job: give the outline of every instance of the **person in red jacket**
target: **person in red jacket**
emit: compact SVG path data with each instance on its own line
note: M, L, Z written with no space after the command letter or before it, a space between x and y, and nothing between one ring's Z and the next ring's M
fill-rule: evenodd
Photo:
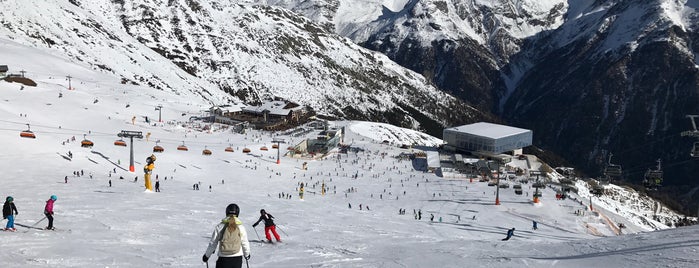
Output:
M263 209L259 211L261 215L258 221L253 224L253 227L256 227L260 221L264 221L265 227L265 235L268 242L272 243L270 232L273 234L277 241L277 242L281 242L280 236L279 235L276 231L276 226L273 221L274 217L270 214L266 213L267 212Z
M57 195L51 195L50 199L46 201L46 205L45 208L44 213L48 220L48 226L45 228L48 230L54 230L53 223L53 207L54 203L57 199Z

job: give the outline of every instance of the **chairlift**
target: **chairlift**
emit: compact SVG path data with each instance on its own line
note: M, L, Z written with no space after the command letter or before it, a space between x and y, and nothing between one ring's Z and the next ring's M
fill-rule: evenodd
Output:
M156 146L153 147L153 152L156 153L161 153L165 150L164 149L163 147L158 145L159 141L160 140L156 141Z
M263 151L268 151L268 148L265 146L263 146L259 149Z
M699 142L694 142L693 145L692 151L690 152L690 156L693 157L699 157Z
M114 143L115 146L120 146L125 147L127 146L126 142L122 139L118 139L120 140L116 140Z
M157 145L153 147L153 152L162 153L164 150L165 149L161 146Z
M279 147L279 145L275 143L275 144L272 145L272 149L278 149Z
M245 153L249 153L252 151L248 148L244 148L242 152Z
M611 162L612 156L611 152L609 158L607 165L604 169L603 174L610 179L613 178L618 178L622 176L622 166L617 164L612 164Z
M644 177L644 186L648 189L656 189L661 186L662 186L663 178L663 172L661 166L661 160L659 159L658 158L657 163L658 163L656 169L648 169L645 174Z
M225 148L225 152L234 152L234 148L233 150L232 146L229 146Z
M184 144L184 140L181 146L180 144L177 148L177 150L182 151L188 151L188 147Z
M287 150L292 151L296 150L295 149L293 146L289 146L288 148L287 146Z
M29 124L26 124L28 128L27 130L20 132L20 137L27 138L32 138L32 139L36 138L35 134L31 131L30 132L30 128Z
M84 134L84 138L81 142L81 147L86 148L90 148L94 146L94 143L91 141L87 139L86 138L86 134Z

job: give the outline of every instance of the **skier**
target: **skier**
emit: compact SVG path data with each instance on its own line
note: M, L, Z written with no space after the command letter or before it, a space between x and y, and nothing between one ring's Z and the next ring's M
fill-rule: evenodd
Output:
M57 195L51 195L49 200L46 201L46 204L44 212L45 215L48 220L48 226L44 229L50 230L54 230L53 223L53 213L54 215L53 208L54 203L57 199Z
M276 226L273 221L274 217L270 214L266 213L265 209L261 209L260 212L261 215L257 222L256 221L253 225L254 228L258 225L260 221L264 221L265 227L265 236L269 243L272 243L270 232L273 234L277 241L277 242L281 242L281 241L280 237L276 231Z
M533 223L532 229L535 230L539 229L538 228L537 226L537 222L535 221L531 222Z
M5 203L4 203L2 211L3 211L3 218L8 220L8 221L5 228L3 229L6 231L16 231L16 228L14 226L14 216L19 214L14 203L13 202L13 197L11 196L7 196Z
M242 223L238 218L239 212L239 208L237 204L231 203L226 208L226 216L215 228L213 232L206 251L202 257L202 262L207 262L210 257L216 250L217 244L219 249L216 264L217 268L242 268L242 256L247 261L250 257L250 247L246 231Z
M515 229L514 227L512 228L507 231L507 235L506 238L502 239L502 241L506 241L510 239L514 234Z
M157 178L156 177L155 188L155 192L160 192L160 184Z

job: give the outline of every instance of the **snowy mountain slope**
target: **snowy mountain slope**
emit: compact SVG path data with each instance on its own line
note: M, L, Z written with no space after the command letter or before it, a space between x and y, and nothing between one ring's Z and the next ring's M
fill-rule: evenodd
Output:
M121 77L127 82L145 84L161 89L178 91L182 88L202 94L214 103L236 102L241 101L253 104L269 98L277 97L307 105L322 114L339 117L382 121L408 127L434 129L433 125L444 125L467 121L484 115L467 106L464 102L438 91L423 78L393 63L383 55L363 49L346 40L326 31L320 26L289 11L263 6L241 5L230 1L178 1L93 1L66 3L35 1L11 1L19 7L14 10L4 10L0 15L4 24L3 35L19 42L61 51L76 61L81 61Z
M692 141L678 135L691 126L684 115L696 113L699 101L697 89L699 79L694 53L697 34L690 29L696 28L696 10L691 1L649 1L639 4L633 1L607 1L603 2L583 2L571 11L569 19L563 26L532 42L523 56L537 60L523 76L510 98L503 107L510 120L524 123L534 129L548 129L538 138L548 148L553 148L592 174L599 174L600 166L606 164L610 151L622 166L629 167L624 178L633 182L640 182L646 169L659 158L671 166L666 172L665 186L696 185L697 181L691 174L696 173L698 167L687 154Z
M597 174L610 152L616 153L626 165L633 167L626 179L639 182L646 168L658 158L677 166L668 173L670 185L687 183L690 188L696 187L696 179L687 175L699 172L696 165L691 165L686 152L692 141L676 135L690 127L684 115L697 113L698 101L696 86L699 80L696 75L697 5L695 1L677 1L659 0L638 2L626 0L606 1L486 1L348 1L328 6L317 4L314 9L310 1L267 1L263 2L285 7L324 23L333 23L336 31L373 50L382 52L400 64L423 75L439 88L471 103L480 109L492 111L512 124L532 129L537 133L535 143L556 152L590 174ZM320 10L336 16L313 16Z
M280 165L275 162L276 152L258 150L275 138L284 138L292 145L304 138L257 131L237 135L218 123L205 132L201 122L187 120L208 107L209 101L199 95L157 90L146 86L122 85L111 76L59 57L48 55L41 50L4 42L2 48L13 53L7 60L35 71L29 76L40 85L21 89L19 84L0 82L0 134L4 151L0 167L4 171L0 196L13 196L19 211L15 222L29 226L41 220L44 202L52 193L59 197L55 205L56 231L43 231L17 226L18 232L0 232L0 266L5 267L202 267L201 258L214 225L222 219L225 206L232 202L239 204L249 239L257 241L264 231L249 225L259 218L257 211L263 208L275 216L283 242L275 245L252 242L250 267L423 267L427 266L462 267L465 263L483 267L540 267L545 264L584 267L607 264L691 267L697 260L695 252L699 247L692 239L695 227L601 239L589 230L612 236L611 228L599 218L588 215L580 218L571 212L585 208L572 200L554 201L554 190L545 189L541 204L533 205L529 196L517 196L510 190L500 190L501 206L493 206L493 189L484 183L458 179L446 179L413 170L409 162L394 158L400 153L411 151L381 143L391 134L390 142L428 145L436 139L410 131L375 123L343 121L332 124L349 130L345 139L364 152L337 154L317 160L282 157ZM162 192L144 193L141 167L157 140L166 150L156 155L154 176L159 179ZM129 147L113 146L121 129L150 133L149 139L135 139L136 172L128 172ZM94 80L77 82L75 90L65 90L65 77L52 75L54 65L81 72ZM29 123L37 139L20 138L18 133L26 128L25 123ZM155 123L157 102L163 104L163 123ZM516 227L515 236L509 241L499 241L510 227ZM307 184L303 202L296 196L299 182ZM82 133L96 144L91 148L81 148ZM182 142L189 147L189 152L175 150ZM532 219L539 222L539 230L530 230ZM423 213L418 221L410 212L414 209ZM207 157L199 152L206 147L214 153ZM322 182L328 188L326 195L319 194ZM245 146L254 150L249 155L240 152ZM222 149L229 145L236 149L231 154ZM398 208L405 208L408 215L397 215ZM292 199L278 198L281 193L290 194ZM301 170L302 162L308 162L308 170ZM200 191L192 190L193 184L200 184ZM76 171L82 172L83 176L72 175ZM145 123L146 115L154 121Z

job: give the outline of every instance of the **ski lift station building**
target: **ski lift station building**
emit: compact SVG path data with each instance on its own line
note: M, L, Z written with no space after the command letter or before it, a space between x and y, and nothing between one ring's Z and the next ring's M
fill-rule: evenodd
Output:
M514 155L522 153L522 148L532 145L533 132L531 130L502 125L482 122L455 127L447 128L443 130L443 139L445 143L444 148L453 151L461 151L470 152L477 155L496 155L511 151Z

